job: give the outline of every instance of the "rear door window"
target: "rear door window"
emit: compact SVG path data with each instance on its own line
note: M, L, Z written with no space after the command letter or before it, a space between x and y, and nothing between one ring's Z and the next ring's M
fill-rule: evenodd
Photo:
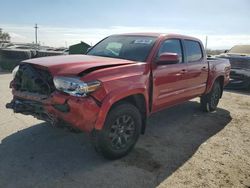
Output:
M184 44L186 52L187 60L189 62L193 62L201 60L203 56L202 54L202 50L199 42L190 40L184 40Z

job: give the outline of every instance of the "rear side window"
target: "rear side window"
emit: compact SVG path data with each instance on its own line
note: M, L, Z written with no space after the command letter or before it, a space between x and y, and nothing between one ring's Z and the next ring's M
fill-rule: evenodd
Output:
M173 53L177 53L180 59L180 62L183 62L183 57L182 48L180 40L176 39L169 39L165 41L161 44L157 57L158 57L163 53L168 53L166 52Z
M199 61L202 57L202 52L201 47L199 43L200 42L188 40L184 40L184 44L186 51L187 60L188 62Z

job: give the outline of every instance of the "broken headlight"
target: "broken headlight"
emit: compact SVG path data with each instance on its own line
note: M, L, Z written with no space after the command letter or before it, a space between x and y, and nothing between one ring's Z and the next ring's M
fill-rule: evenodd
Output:
M87 94L96 90L101 84L101 82L99 81L84 82L82 81L77 77L67 77L57 76L59 77L54 77L53 81L56 88L57 89L64 92L69 94L73 96L76 96L83 97Z
M18 70L19 70L19 65L15 67L12 72L13 78L14 79Z

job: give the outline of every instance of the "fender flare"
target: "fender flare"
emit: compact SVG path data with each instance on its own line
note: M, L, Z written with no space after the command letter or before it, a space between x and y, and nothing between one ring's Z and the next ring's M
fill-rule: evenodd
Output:
M212 77L213 79L209 79L208 78L207 86L208 86L206 90L205 94L209 93L212 89L215 82L219 77L223 77L225 81L225 77L224 73L219 73L221 74L216 75L216 77L212 76L210 76L210 78ZM224 82L222 87L224 87L225 83Z
M96 130L100 130L102 129L107 115L113 105L117 102L127 97L138 94L142 94L144 96L146 104L146 111L147 115L149 113L148 102L149 97L148 99L147 89L144 87L139 87L131 89L128 90L128 87L122 87L124 88L119 88L111 92L106 96L102 102L102 103L97 119L95 124L95 128Z

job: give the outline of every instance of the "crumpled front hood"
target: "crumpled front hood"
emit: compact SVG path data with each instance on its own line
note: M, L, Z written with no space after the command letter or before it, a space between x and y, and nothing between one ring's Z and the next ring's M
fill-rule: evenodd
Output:
M137 62L127 60L111 58L94 56L84 55L64 55L60 56L55 56L39 58L31 59L23 61L22 63L27 63L32 64L36 66L38 66L44 69L48 69L51 74L55 76L56 75L77 75L83 72L91 69L95 69L107 67L108 67L131 64L135 64Z

